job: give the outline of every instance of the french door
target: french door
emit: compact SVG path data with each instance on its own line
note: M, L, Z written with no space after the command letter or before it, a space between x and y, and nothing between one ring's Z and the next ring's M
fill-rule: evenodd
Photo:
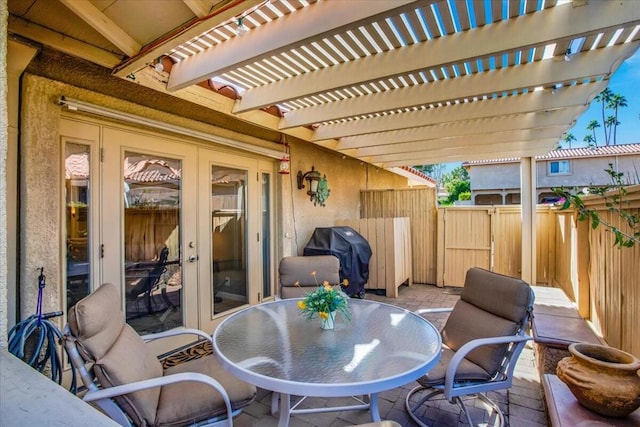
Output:
M197 258L198 229L194 226L197 214L193 201L197 199L197 147L168 138L116 128L104 127L102 132L103 154L101 185L102 194L101 239L103 281L121 284L124 312L128 323L141 334L152 333L183 326L198 327L196 304L198 281L197 264L188 261Z
M273 246L270 241L263 241L262 236L270 236L272 226L272 161L256 159L155 135L105 127L102 133L103 144L101 241L103 280L122 284L124 307L128 323L140 333L151 333L182 326L211 331L225 315L249 304L255 304L272 295L274 277L271 266Z
M200 237L198 249L199 255L199 298L200 325L205 330L212 330L222 316L250 304L255 304L272 295L271 289L273 281L270 264L272 248L270 239L271 219L265 226L265 215L271 218L271 186L270 173L273 163L201 148L199 152L199 169L198 228Z

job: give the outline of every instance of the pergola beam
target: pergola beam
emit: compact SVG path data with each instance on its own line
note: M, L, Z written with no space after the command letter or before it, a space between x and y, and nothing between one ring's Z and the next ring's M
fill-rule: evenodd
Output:
M534 112L514 115L496 116L484 119L427 126L341 138L339 141L320 145L336 150L341 150L370 147L384 146L428 139L446 138L454 135L462 137L472 137L483 134L528 129L541 128L560 125L564 126L568 123L572 123L584 109L582 105L577 107L573 107L545 112Z
M106 50L91 45L87 43L70 38L46 28L12 15L8 21L8 31L34 41L53 48L66 54L83 58L89 61L107 68L112 68L122 61L122 57Z
M133 56L140 50L141 44L135 40L127 33L91 3L88 1L66 0L58 0L79 17L90 25L104 37L112 43L128 56Z
M457 104L442 107L406 112L399 114L391 114L383 116L320 126L314 132L312 140L314 142L354 135L362 135L379 132L448 123L452 123L512 114L546 111L571 107L581 107L586 110L590 101L607 86L607 82L603 80L598 82L568 87L554 94L550 91L539 91L523 95L482 100L471 103Z
M152 44L153 48L145 49L136 55L114 69L114 74L119 77L123 78L132 73L136 73L145 67L160 56L166 54L179 45L185 43L203 33L240 14L246 10L258 5L265 0L243 0L228 4L223 2L219 7L209 12L209 14L172 38L158 40Z
M553 138L558 139L566 127L563 125L548 127L506 131L464 136L454 136L446 138L432 139L424 139L420 141L416 141L404 143L381 145L370 147L352 149L338 150L342 153L353 157L362 158L366 157L403 155L408 156L427 150L442 149L453 149L475 147L482 145L488 146L492 144L501 143L509 143L514 141L525 142Z
M176 91L209 78L291 49L302 44L325 36L329 34L343 32L376 20L380 14L395 10L399 13L405 10L407 4L411 4L413 9L427 0L403 0L352 0L348 1L319 2L311 4L303 14L291 14L272 22L267 26L256 27L241 38L237 37L224 43L196 54L174 66L167 87L169 91Z
M570 68L562 61L557 61L552 58L524 65L464 76L454 79L443 80L386 91L290 111L282 119L281 129L371 114L423 105L436 104L450 101L468 99L529 88L549 86L558 82L579 80L610 75L623 61L612 67L618 57L628 58L637 48L637 42L611 47L605 50L585 52L573 60Z
M425 152L409 160L404 159L400 160L379 161L375 159L361 159L385 168L430 164L457 162L477 160L487 160L504 157L503 152L508 152L508 157L512 158L542 155L553 149L557 144L557 139L540 140L540 141L521 143L525 145L517 143L507 143L503 144L499 147L477 147L473 150L462 147L449 149L437 150L430 152Z
M569 4L527 15L518 19L518 31L513 31L514 21L504 21L470 30L457 35L410 45L401 48L339 64L247 90L234 109L236 113L259 108L338 89L387 78L392 76L458 64L506 52L523 51L535 46L542 46L557 41L605 31L611 28L640 20L640 8L631 2L599 2L591 2L587 7L573 7ZM545 27L545 31L538 30Z

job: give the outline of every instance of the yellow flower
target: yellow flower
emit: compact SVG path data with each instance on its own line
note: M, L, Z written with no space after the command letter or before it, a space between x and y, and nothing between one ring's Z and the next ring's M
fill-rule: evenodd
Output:
M347 278L344 278L342 282L342 284L345 288L346 287L349 285L349 282Z
M348 297L341 289L339 284L333 285L328 281L324 280L320 284L317 278L317 272L314 271L310 273L315 278L316 289L308 293L296 303L300 311L305 317L310 319L317 316L321 319L325 320L329 317L330 313L336 312L340 312L343 318L351 321L351 317L348 306ZM349 283L346 280L341 283ZM295 283L299 286L299 282Z

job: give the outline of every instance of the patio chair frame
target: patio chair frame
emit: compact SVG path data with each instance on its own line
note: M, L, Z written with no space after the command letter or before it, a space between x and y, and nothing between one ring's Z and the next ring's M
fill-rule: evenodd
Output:
M467 397L475 397L496 412L500 426L505 424L504 415L498 404L489 398L486 392L507 389L512 386L513 376L517 361L526 344L532 337L525 334L532 316L534 296L533 290L529 289L529 304L518 330L512 335L473 339L467 342L455 351L446 369L444 383L430 386L419 385L410 390L406 397L405 402L406 409L410 417L421 427L427 427L416 414L417 409L421 407L424 403L439 395L443 395L450 403L458 405L463 411L470 426L474 425L470 414L462 398ZM460 365L469 353L483 346L500 345L509 345L498 369L490 380L455 380L456 374ZM414 312L421 315L439 313L451 313L453 308L418 309ZM428 391L433 390L415 402L411 402L412 397L419 393Z

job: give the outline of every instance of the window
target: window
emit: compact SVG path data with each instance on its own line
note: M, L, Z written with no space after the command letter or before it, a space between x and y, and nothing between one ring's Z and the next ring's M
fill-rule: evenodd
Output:
M570 174L570 160L561 160L559 161L552 161L548 163L549 167L548 171L549 175L557 175Z
M71 307L90 293L90 253L89 249L90 235L90 186L91 182L90 169L90 146L67 142L65 146L65 202L66 252L67 308Z

